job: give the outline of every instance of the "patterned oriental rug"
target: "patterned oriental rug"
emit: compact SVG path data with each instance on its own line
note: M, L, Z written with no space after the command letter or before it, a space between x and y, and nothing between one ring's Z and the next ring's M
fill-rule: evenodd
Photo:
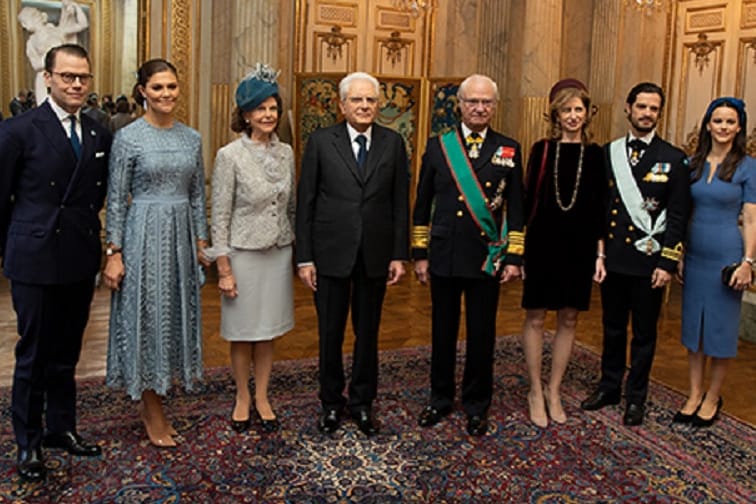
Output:
M565 380L564 400L569 419L567 425L538 429L527 421L525 367L517 336L498 338L496 352L496 381L488 436L474 439L465 433L465 415L458 410L434 428L420 429L415 418L428 399L429 347L382 352L377 410L381 419L381 434L368 440L350 420L333 436L322 435L315 426L318 412L316 359L275 363L271 397L283 426L279 432L267 435L254 428L245 434L235 434L228 425L234 391L228 369L208 370L203 391L191 394L178 393L169 398L169 411L181 435L179 448L159 450L149 446L134 405L123 396L107 390L99 379L80 382L80 429L87 439L99 439L105 455L94 459L72 457L60 450L46 450L48 473L46 484L22 484L15 473L15 448L10 425L8 389L2 393L0 443L0 502L120 503L359 502L485 502L546 503L655 502L688 503L756 502L756 433L754 427L724 415L710 430L669 425L675 409L682 401L681 395L656 383L652 384L645 423L640 429L622 426L620 405L589 414L581 411L578 404L596 381L598 356L577 346Z

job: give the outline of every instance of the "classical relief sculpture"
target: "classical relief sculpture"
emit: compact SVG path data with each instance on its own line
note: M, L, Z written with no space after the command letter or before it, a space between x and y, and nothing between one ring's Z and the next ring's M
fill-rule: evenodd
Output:
M78 43L78 34L89 27L89 23L83 8L72 0L63 0L58 24L49 23L47 14L34 7L23 7L19 13L18 21L26 31L31 32L26 44L26 55L32 67L36 73L35 80L35 95L38 104L45 100L47 93L43 76L45 55L50 48L65 43Z

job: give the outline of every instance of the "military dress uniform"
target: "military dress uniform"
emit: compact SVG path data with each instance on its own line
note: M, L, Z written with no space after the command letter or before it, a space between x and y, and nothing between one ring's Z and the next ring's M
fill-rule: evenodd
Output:
M608 212L608 225L605 243L607 277L601 286L604 337L599 390L619 402L626 361L627 332L628 318L632 317L631 363L625 390L627 404L642 407L646 400L649 376L654 354L657 335L657 325L664 289L651 287L653 270L659 268L673 274L682 255L682 247L689 207L689 188L686 156L682 151L655 135L650 142L634 148L631 144L643 141L621 138L607 145L609 190ZM627 162L633 175L624 181L626 190L620 190L624 180L618 180L615 164ZM631 215L629 208L636 208L635 216Z
M422 162L413 217L412 256L414 260L428 259L431 284L432 314L431 407L442 412L451 411L454 402L456 345L460 318L461 294L465 294L467 339L465 368L462 389L462 405L468 417L485 415L490 404L492 394L496 312L499 294L498 276L504 265L493 275L482 270L489 253L490 239L476 222L465 196L451 170L439 136L428 139ZM467 143L461 125L456 130L465 148L477 185L482 193L500 232L503 221L502 211L506 200L506 222L507 228L504 264L520 265L524 251L522 166L520 144L487 128L482 137Z

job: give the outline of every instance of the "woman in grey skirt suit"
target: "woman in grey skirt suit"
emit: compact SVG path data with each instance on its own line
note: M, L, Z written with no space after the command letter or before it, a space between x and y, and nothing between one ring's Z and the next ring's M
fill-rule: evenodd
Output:
M279 140L275 132L282 110L275 72L267 66L258 64L256 70L243 79L236 89L236 107L232 114L231 129L243 135L218 150L212 181L212 226L213 254L217 260L221 297L221 336L230 342L231 367L236 386L236 396L231 415L231 427L240 433L248 428L252 411L264 430L271 431L278 429L278 422L268 398L268 386L273 360L273 340L293 328L293 280L292 251L295 205L294 184L295 172L292 148ZM252 361L254 365L254 397L250 393L248 386Z

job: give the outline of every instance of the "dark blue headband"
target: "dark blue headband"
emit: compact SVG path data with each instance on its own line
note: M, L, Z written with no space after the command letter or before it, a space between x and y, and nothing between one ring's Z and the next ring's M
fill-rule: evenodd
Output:
M704 117L703 124L707 124L710 120L714 110L724 105L727 105L737 111L741 129L745 131L746 127L747 115L744 101L734 97L719 97L711 102L707 109Z

